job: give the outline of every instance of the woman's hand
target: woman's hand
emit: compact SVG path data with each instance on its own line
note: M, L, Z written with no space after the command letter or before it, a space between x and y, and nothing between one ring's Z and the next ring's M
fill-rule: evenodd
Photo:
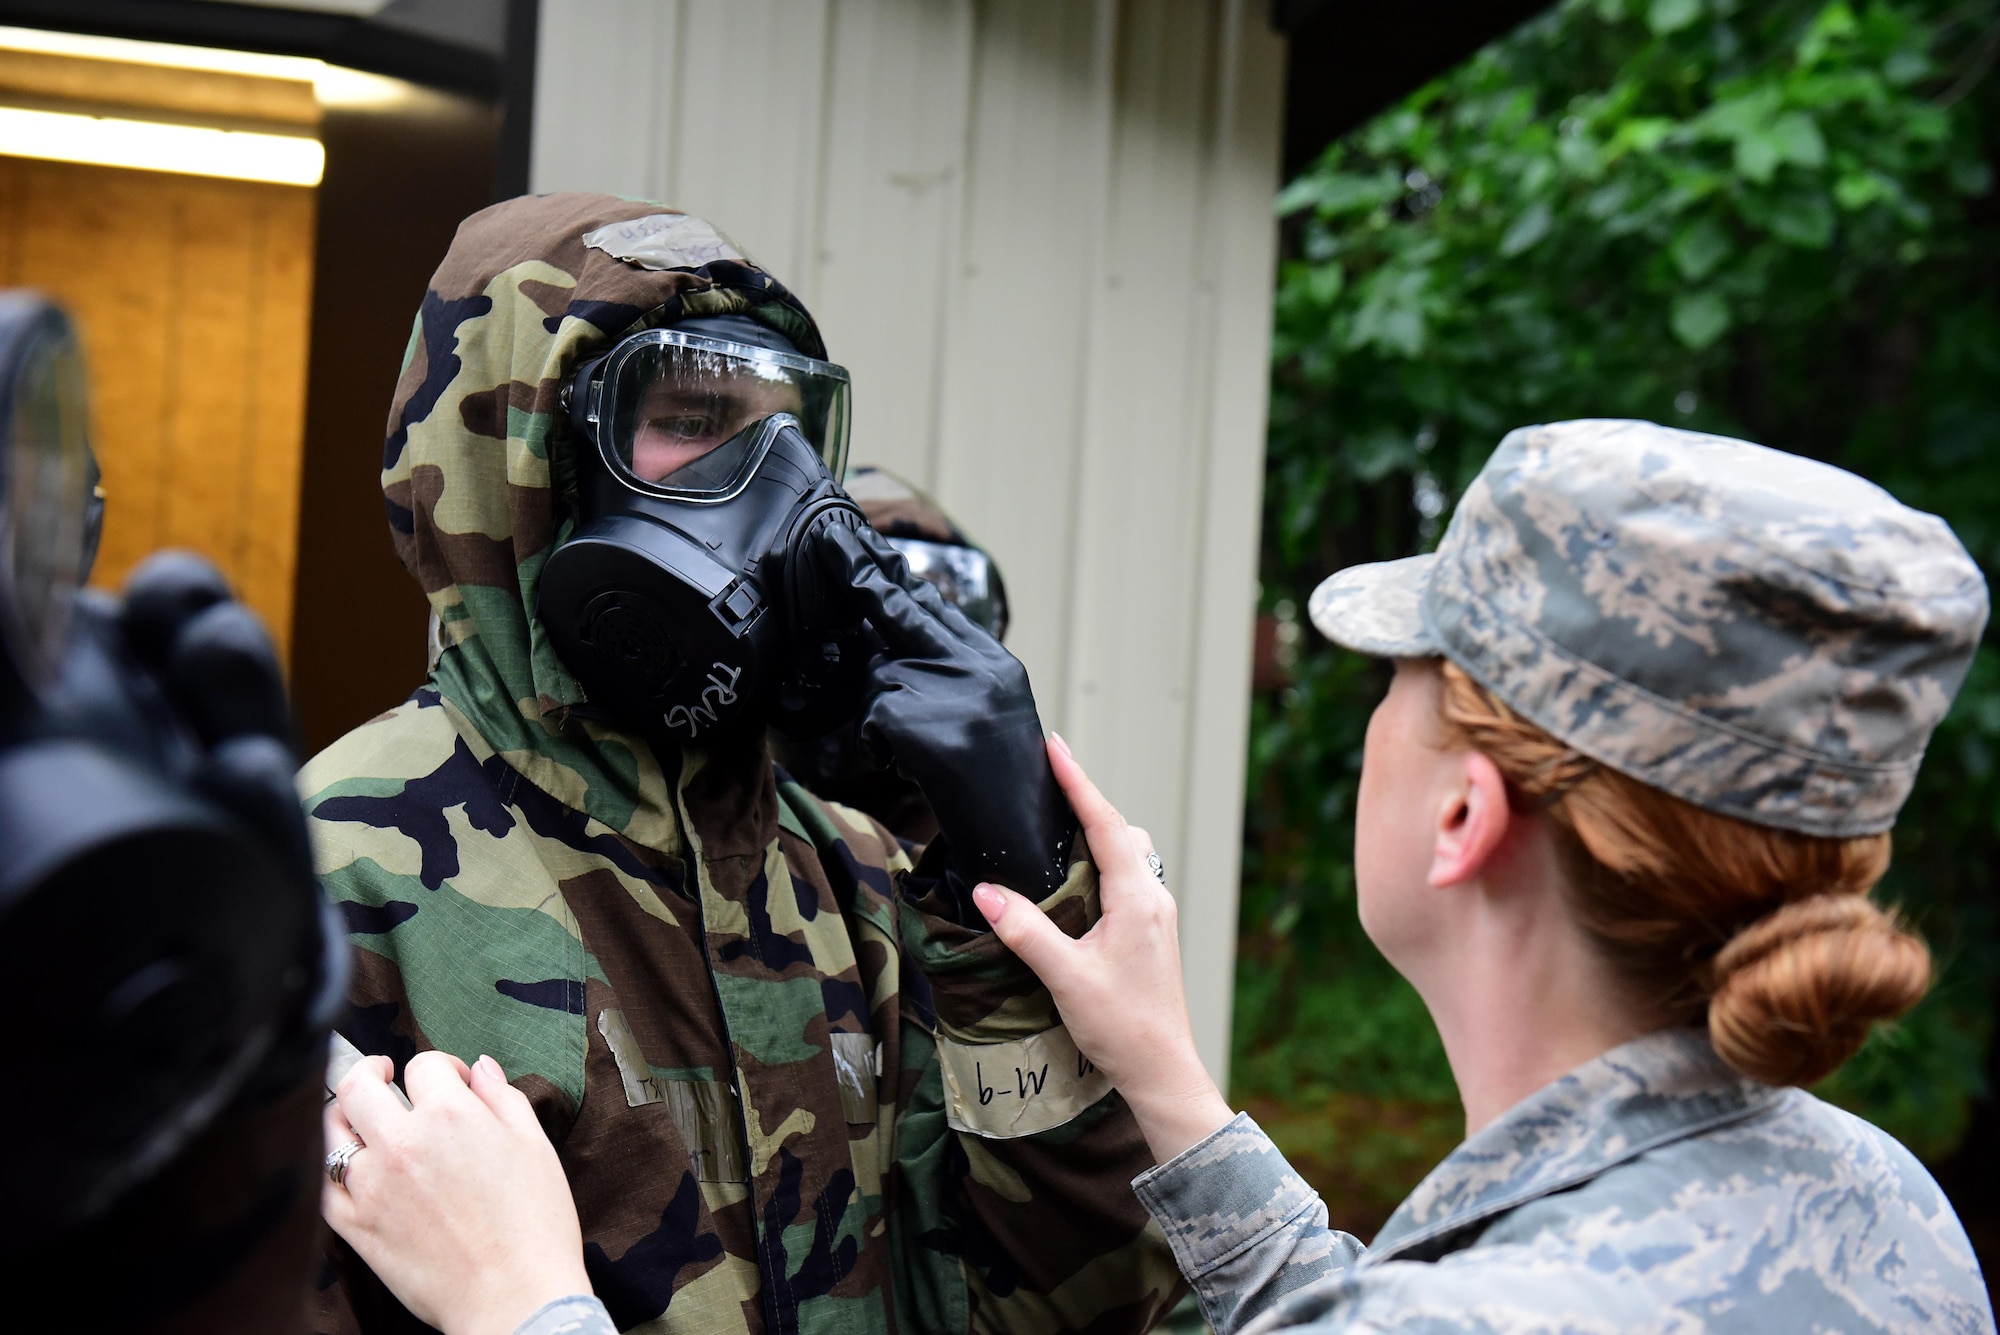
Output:
M1051 768L1082 824L1099 871L1102 918L1082 938L1070 939L1031 901L1010 890L981 884L973 897L995 933L1048 987L1079 1050L1110 1078L1132 1108L1157 1162L1163 1163L1224 1125L1233 1115L1197 1056L1188 1017L1180 966L1176 902L1145 862L1154 847L1145 832L1129 826L1083 773L1058 735L1047 745Z
M525 1319L556 1298L592 1292L583 1264L579 1223L563 1169L524 1095L510 1086L497 1063L484 1056L471 1069L451 1054L431 1051L410 1060L404 1080L412 1107L406 1109L388 1085L393 1069L387 1057L367 1057L347 1074L325 1116L328 1151L359 1137L366 1145L352 1157L342 1187L328 1182L321 1198L324 1217L415 1316L451 1335L508 1335Z

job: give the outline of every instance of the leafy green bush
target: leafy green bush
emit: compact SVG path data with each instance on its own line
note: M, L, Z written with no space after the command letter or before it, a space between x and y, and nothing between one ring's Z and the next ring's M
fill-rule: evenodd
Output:
M1770 0L1569 0L1338 143L1284 192L1262 568L1265 605L1294 664L1291 685L1254 701L1235 1063L1236 1096L1310 1102L1338 1090L1391 1100L1450 1101L1450 1076L1419 1002L1363 939L1354 917L1351 828L1362 731L1384 672L1300 630L1300 610L1317 580L1344 564L1403 556L1434 542L1455 498L1506 430L1537 420L1627 415L1731 434L1836 462L1947 518L1990 574L2000 563L2000 226L1983 128L2000 104L1987 75L2000 51L2000 0ZM1927 933L1944 968L1935 995L1827 1087L1930 1157L1950 1151L1980 1095L2000 958L1991 869L2000 858L2000 660L1986 647L1898 828L1898 860L1885 889Z

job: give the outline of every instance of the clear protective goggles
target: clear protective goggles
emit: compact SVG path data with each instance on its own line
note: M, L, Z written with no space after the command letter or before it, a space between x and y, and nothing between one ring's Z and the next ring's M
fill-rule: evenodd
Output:
M755 472L775 433L747 429L782 413L791 416L837 482L843 476L848 446L850 382L846 369L826 361L677 329L658 329L629 336L610 353L590 380L585 418L593 424L605 463L641 491L697 502L718 502L736 495Z
M903 555L913 575L935 586L942 598L998 639L1005 637L1009 616L1005 590L996 565L984 550L974 547L891 535L886 541Z

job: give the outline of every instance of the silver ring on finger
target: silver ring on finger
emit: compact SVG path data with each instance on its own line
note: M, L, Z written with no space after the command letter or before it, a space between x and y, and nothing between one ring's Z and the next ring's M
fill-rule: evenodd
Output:
M1163 887L1167 885L1167 878L1162 857L1156 852L1148 852L1146 859L1148 868Z
M358 1137L342 1144L326 1155L324 1162L324 1169L329 1179L333 1184L344 1188L346 1176L353 1159L366 1145Z

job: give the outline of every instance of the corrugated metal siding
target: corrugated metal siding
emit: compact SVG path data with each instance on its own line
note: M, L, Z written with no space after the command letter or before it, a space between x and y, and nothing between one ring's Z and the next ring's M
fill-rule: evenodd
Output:
M856 380L855 461L889 467L926 487L997 556L1006 574L1016 616L1009 643L1030 667L1045 714L1129 818L1153 831L1180 895L1190 998L1204 1055L1219 1074L1226 1064L1262 447L1283 51L1254 0L543 0L532 174L534 189L593 189L661 199L708 217L803 295Z

